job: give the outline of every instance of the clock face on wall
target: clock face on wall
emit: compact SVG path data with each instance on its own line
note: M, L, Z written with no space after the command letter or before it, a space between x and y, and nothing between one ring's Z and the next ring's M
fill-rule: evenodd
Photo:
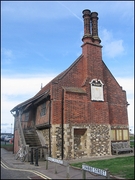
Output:
M103 92L103 82L102 84L101 80L94 79L90 82L91 86L91 100L98 101L104 101Z

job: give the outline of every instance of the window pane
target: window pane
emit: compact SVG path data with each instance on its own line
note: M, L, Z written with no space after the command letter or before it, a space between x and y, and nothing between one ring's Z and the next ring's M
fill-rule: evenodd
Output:
M43 103L41 106L41 116L44 116L46 113L46 103Z
M116 130L111 130L111 140L116 140L115 131Z
M117 136L117 140L122 140L122 130L116 130Z
M129 139L128 136L128 130L124 129L126 130L123 130L123 140L128 140Z
M28 121L29 119L29 112L27 113L25 113L25 121Z

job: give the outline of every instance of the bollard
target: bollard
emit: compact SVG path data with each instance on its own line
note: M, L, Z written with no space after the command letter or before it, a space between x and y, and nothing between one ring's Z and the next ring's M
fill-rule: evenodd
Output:
M57 174L57 163L55 163L55 174Z
M48 168L48 154L46 154L46 171Z
M66 178L69 179L69 163L67 166L67 174Z
M33 148L31 148L31 160L30 164L34 164L33 161Z
M84 170L82 170L82 179L86 179L86 171Z
M106 179L110 179L110 173L108 169L105 169L107 173L106 178Z
M35 149L36 154L35 165L36 166L38 166L38 148Z
M82 179L86 179L86 172L83 168L82 171ZM83 165L85 165L84 162Z

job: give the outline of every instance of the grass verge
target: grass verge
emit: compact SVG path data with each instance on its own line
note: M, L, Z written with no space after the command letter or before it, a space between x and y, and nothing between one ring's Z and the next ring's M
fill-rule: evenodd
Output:
M135 147L134 142L134 136L130 136L130 145L131 147Z
M8 151L13 151L13 144L1 144L1 148L3 148L7 150Z
M110 172L111 175L113 175L128 179L134 179L134 156L130 156L128 157L118 157L113 159L103 160L92 161L79 163L75 163L71 164L72 166L82 168L82 163L85 163L87 165L98 168L102 169L106 169L107 168Z

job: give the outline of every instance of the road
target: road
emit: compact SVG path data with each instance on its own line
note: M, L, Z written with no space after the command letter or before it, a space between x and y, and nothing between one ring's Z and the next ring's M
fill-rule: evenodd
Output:
M7 165L2 159L1 161L1 179L48 179L45 175L37 171L33 170L22 169L12 168Z

